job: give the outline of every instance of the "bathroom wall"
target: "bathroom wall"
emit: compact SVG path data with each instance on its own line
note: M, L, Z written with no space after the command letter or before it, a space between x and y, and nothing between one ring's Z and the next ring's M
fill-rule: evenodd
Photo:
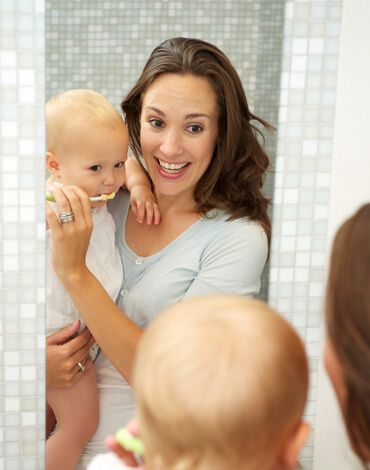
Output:
M331 191L329 211L326 266L328 264L332 241L339 226L363 204L370 202L370 141L368 137L368 113L370 102L370 58L369 54L370 34L368 23L370 16L370 3L366 0L344 0L343 9L338 70L338 78L332 171L331 172ZM322 363L319 366L318 394L316 418L316 433L314 447L314 470L328 469L343 470L360 470L364 468L352 454L341 418L335 396Z
M44 263L44 235L45 231L43 201L44 167L44 2L36 0L1 0L0 5L0 208L0 432L0 469L12 470L25 469L42 469L44 452L44 304L45 300Z
M310 381L309 398L305 415L312 427L308 442L301 455L300 461L303 468L311 470L314 452L315 422L319 358L321 350L322 326L322 299L324 291L331 175L339 45L341 25L342 0L290 0L285 2L285 15L276 164L273 203L273 230L270 267L269 292L269 302L291 322L305 341L310 363Z

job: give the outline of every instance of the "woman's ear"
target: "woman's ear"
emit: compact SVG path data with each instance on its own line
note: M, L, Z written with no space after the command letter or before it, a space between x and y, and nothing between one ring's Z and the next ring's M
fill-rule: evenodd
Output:
M301 421L300 422L296 429L285 444L280 454L280 462L282 462L282 468L288 470L292 470L296 468L299 455L307 439L310 430L310 426L307 422Z
M57 177L60 175L59 160L52 152L46 152L46 165L47 169L50 173L52 176Z

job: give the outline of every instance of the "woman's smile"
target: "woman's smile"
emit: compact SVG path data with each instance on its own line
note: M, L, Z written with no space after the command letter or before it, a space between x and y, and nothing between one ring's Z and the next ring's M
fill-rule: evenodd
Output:
M141 129L140 139L142 152L149 173L154 184L156 195L173 197L183 194L193 202L195 186L206 171L212 159L217 137L218 127L218 110L215 93L207 78L190 75L180 75L168 73L160 76L150 85L143 97L140 125Z
M191 164L190 162L178 163L170 163L155 157L154 157L157 162L157 166L158 172L162 177L167 178L174 179L182 177L186 173L189 168Z

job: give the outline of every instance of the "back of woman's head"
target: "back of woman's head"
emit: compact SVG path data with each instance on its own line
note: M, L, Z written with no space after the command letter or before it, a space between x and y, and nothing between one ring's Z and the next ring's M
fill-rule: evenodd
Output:
M326 302L326 317L328 334L332 347L340 365L345 385L345 402L341 404L342 411L352 447L362 460L370 461L370 204L366 204L341 226L335 237L332 251L330 272L328 282Z
M200 213L204 213L213 208L222 208L227 210L233 218L248 217L261 223L269 236L270 232L270 223L267 213L268 201L262 191L265 173L269 165L269 160L257 138L258 131L251 121L257 121L265 127L270 127L267 123L250 112L241 80L236 70L224 53L215 46L207 42L197 39L177 37L165 41L153 50L136 84L121 104L129 130L130 144L137 158L141 153L140 138L140 116L143 94L159 75L167 73L186 75L188 74L207 78L215 93L219 112L218 127L218 136L212 160L207 170L198 183L194 194Z

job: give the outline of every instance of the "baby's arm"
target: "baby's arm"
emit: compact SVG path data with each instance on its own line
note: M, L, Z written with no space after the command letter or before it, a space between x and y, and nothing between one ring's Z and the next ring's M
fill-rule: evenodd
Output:
M160 215L158 206L154 195L152 191L151 184L149 179L144 172L136 158L128 158L125 163L126 173L126 186L131 195L130 199L133 212L139 223L144 222L146 212L146 216L147 224L150 225L153 220L155 225L158 225L160 221Z

